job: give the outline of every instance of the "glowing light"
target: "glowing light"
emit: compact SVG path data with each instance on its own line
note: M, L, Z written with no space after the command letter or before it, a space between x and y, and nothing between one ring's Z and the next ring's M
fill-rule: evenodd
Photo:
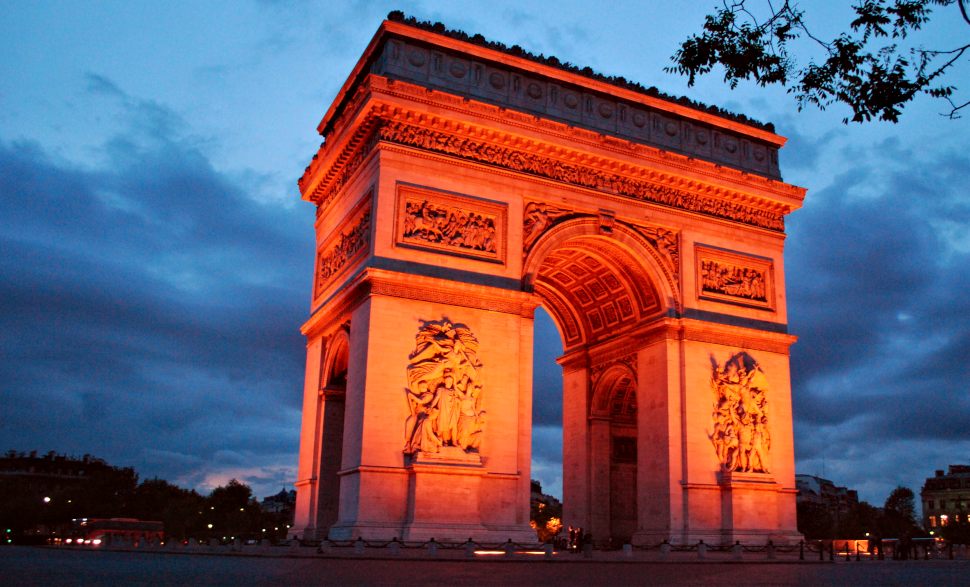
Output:
M207 528L210 529L214 528L212 523L208 523L210 524L207 524Z
M44 504L45 503L49 503L51 502L51 498L49 496L45 496L43 499Z
M92 544L96 546L101 544L103 540L99 539L95 539L91 541L92 543Z
M70 538L69 538L64 541L68 544L71 544L72 543L72 539Z

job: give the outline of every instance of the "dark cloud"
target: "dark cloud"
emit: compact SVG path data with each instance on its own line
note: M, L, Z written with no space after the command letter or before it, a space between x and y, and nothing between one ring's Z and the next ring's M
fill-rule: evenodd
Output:
M792 351L796 444L800 466L817 467L822 460L852 463L839 470L838 483L870 487L877 502L899 482L890 479L882 465L894 455L911 467L891 466L915 490L934 468L966 456L955 452L939 461L940 446L960 446L970 428L970 368L965 358L970 355L970 302L965 294L970 283L970 250L965 239L970 229L970 205L958 174L970 167L970 157L964 152L940 152L931 160L919 149L903 147L889 139L864 152L846 152L857 165L834 180L830 187L807 196L805 208L791 217L786 265L791 330L801 338Z
M306 315L312 258L312 211L309 207L258 203L243 182L214 168L194 139L181 134L182 120L162 105L128 96L107 78L89 74L89 90L113 101L128 122L125 130L100 148L97 167L56 160L34 143L0 141L0 249L0 301L0 339L6 354L0 370L4 416L0 429L0 442L10 448L70 451L77 445L116 464L132 465L144 474L206 484L228 471L241 478L272 479L274 492L281 469L295 468L302 391L303 343L297 328Z

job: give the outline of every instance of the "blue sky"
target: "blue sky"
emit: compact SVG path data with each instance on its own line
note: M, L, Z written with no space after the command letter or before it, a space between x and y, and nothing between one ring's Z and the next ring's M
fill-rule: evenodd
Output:
M312 206L301 201L295 183L319 142L316 125L384 16L392 9L597 70L772 122L789 141L780 156L784 179L809 189L804 208L790 216L786 263L791 331L801 337L792 352L797 467L799 472L823 474L879 505L897 483L918 490L924 478L949 463L970 463L970 219L968 121L942 119L943 104L924 99L907 107L901 123L843 126L843 109L800 112L781 88L726 87L715 74L689 89L683 79L663 71L679 42L700 28L709 3L617 2L607 10L583 2L11 2L0 24L0 449L88 453L204 491L237 476L264 496L295 480L303 371L303 341L297 329L307 315L313 258ZM535 475L556 494L561 484L556 332L547 319L538 320ZM926 43L953 44L970 33L951 7L931 24ZM840 2L803 2L815 31L832 33L845 9ZM964 59L951 80L970 92L970 65Z

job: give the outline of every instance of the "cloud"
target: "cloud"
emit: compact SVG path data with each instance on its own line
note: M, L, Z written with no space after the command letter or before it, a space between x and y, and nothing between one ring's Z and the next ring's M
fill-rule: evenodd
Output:
M69 450L77 445L115 464L133 466L145 476L161 475L201 482L219 470L251 465L253 479L266 480L265 470L290 462L295 466L302 395L303 342L297 328L305 317L313 252L312 209L259 203L236 176L214 169L196 138L184 135L182 119L163 105L129 96L107 78L91 74L89 90L116 104L128 123L100 148L100 167L56 160L35 143L0 141L0 215L6 219L0 227L0 296L4 301L0 322L0 341L9 352L0 366L0 393L5 411L0 442L12 448ZM238 456L229 459L223 447L234 446ZM278 474L272 483L260 490L278 490Z
M902 147L896 140L886 140L865 151L847 153L856 165L818 193L808 193L805 208L791 217L786 267L791 330L801 338L792 351L796 439L799 463L819 463L824 458L852 463L838 471L838 483L869 488L865 496L878 504L898 482L885 475L888 470L900 471L907 484L917 490L931 469L942 466L940 446L959 446L970 427L970 365L970 333L966 330L970 302L964 293L970 285L970 255L956 235L970 232L970 207L956 170L970 168L970 159L964 151L936 152L931 160L923 150ZM949 461L966 457L951 451ZM887 468L885 461L895 459L897 464Z

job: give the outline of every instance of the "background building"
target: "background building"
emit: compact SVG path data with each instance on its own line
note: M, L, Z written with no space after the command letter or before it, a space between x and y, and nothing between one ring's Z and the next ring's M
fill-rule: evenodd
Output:
M928 529L969 522L967 505L970 500L970 465L950 465L946 474L941 470L936 470L934 477L927 478L921 491L923 518L923 527Z
M846 513L859 503L857 491L836 485L830 480L815 476L802 474L795 477L798 494L796 499L797 503L810 503L821 506L833 514Z

